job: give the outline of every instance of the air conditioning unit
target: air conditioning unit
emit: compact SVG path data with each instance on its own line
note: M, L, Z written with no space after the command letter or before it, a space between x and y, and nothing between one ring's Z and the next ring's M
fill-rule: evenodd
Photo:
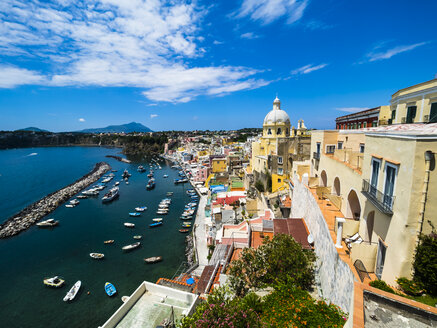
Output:
M406 123L406 117L402 117L401 119L401 123L404 124Z
M423 123L424 121L424 123L428 123L429 121L429 115L424 115Z

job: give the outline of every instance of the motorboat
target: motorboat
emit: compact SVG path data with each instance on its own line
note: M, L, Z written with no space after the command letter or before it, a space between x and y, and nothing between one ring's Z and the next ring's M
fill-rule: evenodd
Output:
M72 200L68 202L70 203L70 204L74 206L78 205L80 203L79 200L75 199Z
M81 282L80 280L76 282L63 299L65 302L68 301L72 301L76 296L81 286Z
M162 176L164 177L162 178L168 178L168 175L166 174Z
M94 187L92 188L99 191L100 191L106 188L106 185L100 184L102 185L98 185Z
M186 220L192 220L193 218L193 216L184 216L186 217L182 216L179 218L182 220L188 221Z
M161 209L168 209L169 205L166 203L162 204L160 204L157 206Z
M158 210L156 213L156 214L161 215L167 215L168 214L168 210Z
M182 225L182 227L191 227L191 222L183 222Z
M143 173L141 172L145 172L147 170L143 167L145 166L140 165L139 167L138 165L137 171Z
M89 254L91 258L96 259L102 259L104 258L104 254L102 253L91 253Z
M117 186L121 183L118 181L117 181L115 182L115 186Z
M126 223L125 221L124 226L130 228L134 228L135 226L135 224L127 222Z
M79 196L75 196L79 199L85 199L89 197L86 195L77 195Z
M163 218L155 218L153 219L152 220L152 221L157 222L162 222L163 220Z
M149 180L146 186L146 189L149 190L153 189L155 186L155 181L153 178Z
M106 282L105 285L105 291L107 295L111 297L112 296L117 293L117 291L115 287L112 283Z
M119 187L114 187L110 189L108 193L107 193L103 196L102 201L103 203L107 203L110 202L119 197Z
M136 207L135 210L137 212L143 212L148 209L147 208L146 206L145 206L141 207Z
M110 244L114 243L114 240L108 240L104 241L104 244Z
M141 215L141 213L135 212L131 212L130 211L129 216L133 217L137 217Z
M147 175L147 177L152 178L154 176L154 172L153 171L149 171L151 172Z
M124 246L123 248L122 246L122 250L129 251L127 250L131 250L137 248L141 245L141 242L136 242L136 243Z
M72 208L76 206L71 204L70 204L66 204L65 207L70 208Z
M127 178L131 176L131 174L127 171L129 170L125 169L122 175L123 178Z
M155 256L153 257L145 258L144 261L149 264L156 263L162 261L162 256Z
M138 240L143 238L142 237L141 235L136 235L134 236L133 237L133 238Z
M156 222L149 225L151 229L152 228L156 227L159 226L160 226L164 223L161 221L160 222Z
M174 182L176 184L184 183L188 182L188 179L184 178L179 178L181 179L175 179Z
M58 288L63 286L65 282L66 281L58 276L54 276L56 277L46 278L43 281L44 285L45 285L49 287Z
M82 192L83 195L91 196L95 196L99 194L99 191L95 189L91 188L93 189L89 189Z
M189 229L179 229L179 232L184 233L188 233L189 231Z
M166 195L168 196L172 196L173 194L173 192L167 192Z
M59 224L59 221L57 221L54 219L47 219L49 220L42 221L36 224L38 226L42 228L49 227L53 227Z

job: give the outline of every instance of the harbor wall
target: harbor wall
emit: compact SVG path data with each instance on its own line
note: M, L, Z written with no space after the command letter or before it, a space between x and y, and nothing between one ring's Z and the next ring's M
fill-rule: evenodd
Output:
M82 177L71 184L57 191L50 194L28 206L18 213L7 219L4 223L0 225L0 238L6 238L16 235L30 227L42 218L52 212L60 205L73 196L99 179L103 175L111 169L110 165L105 162L100 162L95 165L92 171Z

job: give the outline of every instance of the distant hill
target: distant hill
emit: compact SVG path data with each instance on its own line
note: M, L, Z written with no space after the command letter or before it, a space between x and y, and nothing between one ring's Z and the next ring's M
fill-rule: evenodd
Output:
M47 130L40 129L36 127L26 127L28 128L19 129L14 131L26 131L41 132L50 132Z
M119 125L112 125L102 128L96 128L80 130L75 132L88 133L118 133L145 132L154 132L149 128L140 123L135 122L131 122L131 123Z

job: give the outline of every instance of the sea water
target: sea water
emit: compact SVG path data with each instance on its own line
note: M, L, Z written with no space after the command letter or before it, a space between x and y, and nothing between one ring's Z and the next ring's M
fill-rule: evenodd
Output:
M155 169L156 188L150 191L145 188L150 164L146 158L136 159L130 164L120 162L104 155L119 155L120 149L95 147L53 147L0 150L0 222L4 222L7 218L33 202L73 182L93 169L96 162L107 161L117 171L114 178L98 197L80 200L80 204L73 208L66 208L63 204L45 218L59 219L59 226L52 229L42 229L34 226L14 237L0 240L0 327L97 327L105 322L122 303L121 297L132 293L143 280L155 282L161 277L171 278L179 266L185 259L185 235L179 232L182 222L179 218L190 199L185 192L189 185L174 185L173 180L178 177L178 171L170 168L171 163L159 162L163 170ZM116 181L120 181L120 198L108 204L102 204L101 197ZM158 204L169 190L174 192L168 215L156 215ZM67 281L64 287L56 289L43 286L43 278L59 275ZM82 286L75 300L69 303L63 302L63 297L77 280L82 280ZM136 242L133 235L142 235L141 247L127 253L122 251L121 247ZM106 295L104 289L105 282L112 282L119 292L111 298ZM138 217L129 217L128 213L138 206L148 206L147 210ZM162 256L164 261L154 264L145 264L143 259L152 256ZM154 217L164 217L164 225L154 228L148 228ZM106 254L104 260L93 260L88 256L92 251ZM124 168L132 174L128 185L120 180ZM134 229L124 227L123 222L135 223ZM136 172L139 164L148 170L144 173ZM102 241L114 238L115 243L107 245ZM166 173L169 177L163 178Z

